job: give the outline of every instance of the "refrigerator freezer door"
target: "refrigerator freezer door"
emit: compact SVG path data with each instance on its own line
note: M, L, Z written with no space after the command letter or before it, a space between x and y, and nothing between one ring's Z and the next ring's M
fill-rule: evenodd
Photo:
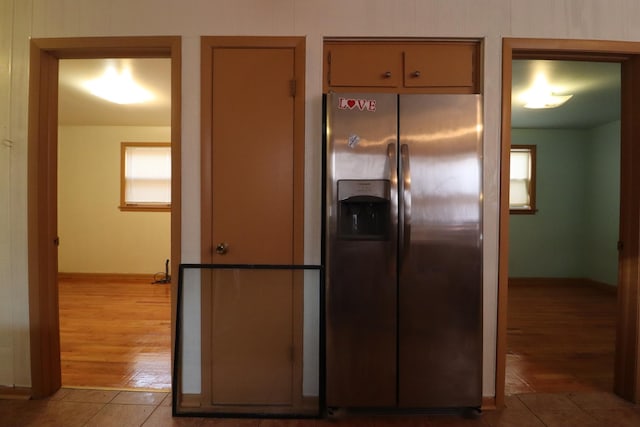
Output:
M327 405L331 407L391 407L396 405L396 346L397 313L396 309L397 185L395 176L397 172L397 96L388 94L341 94L327 94L327 150L326 154L327 168L327 253L326 262L327 274L326 387ZM378 225L378 218L388 218L389 224L383 227ZM361 227L365 222L369 224L363 233Z
M399 240L406 243L401 247L398 298L399 323L398 332L398 403L400 407L478 407L481 403L482 328L481 315L481 159L481 97L477 95L401 95L399 103L399 142L403 149L400 176L406 175L406 166L410 162L410 215L404 218L404 234Z

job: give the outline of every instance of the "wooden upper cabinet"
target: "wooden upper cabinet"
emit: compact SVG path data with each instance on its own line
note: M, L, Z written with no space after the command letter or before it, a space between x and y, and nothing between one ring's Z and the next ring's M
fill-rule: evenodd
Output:
M331 49L329 60L330 85L337 87L352 87L356 86L369 87L385 87L394 88L402 85L402 52L393 45L383 45L369 44L363 45L353 44L338 45Z
M324 92L366 91L410 93L480 93L480 43L476 41L327 41L324 45Z
M404 87L439 87L470 88L474 86L476 69L475 62L476 50L474 45L469 43L448 43L444 44L435 43L420 45L412 45L404 47Z

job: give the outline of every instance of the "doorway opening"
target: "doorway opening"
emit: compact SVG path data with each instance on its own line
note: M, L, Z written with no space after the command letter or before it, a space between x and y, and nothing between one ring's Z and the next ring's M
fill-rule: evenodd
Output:
M513 60L561 60L618 63L621 69L621 87L622 101L620 125L620 226L618 247L623 246L618 258L617 293L615 320L616 339L615 350L615 371L613 377L613 391L628 400L637 401L638 372L635 363L638 352L638 344L635 339L639 327L635 308L638 302L638 279L632 273L638 269L638 228L631 218L638 216L638 193L632 175L631 163L638 160L638 149L633 143L634 128L632 119L639 111L640 105L633 95L633 89L638 69L639 43L528 39L505 39L503 43L503 108L501 162L500 228L497 367L496 388L496 405L504 405L507 347L507 328L509 268L509 240L510 234L509 205L510 149L517 136L512 130L512 106L511 91L513 75Z
M171 249L170 223L171 147L171 61L167 58L98 58L94 59L63 59L59 60L58 125L58 281L62 385L66 387L79 387L167 390L171 388L171 318L169 261ZM122 189L127 189L137 201L122 205ZM115 85L106 93L99 93L95 86L98 81ZM141 99L113 98L119 94L129 96L138 93Z
M60 235L58 227L58 150L59 146L58 127L59 110L58 106L59 90L58 80L61 60L74 59L123 58L167 58L170 63L170 128L168 135L171 145L170 260L170 271L177 271L180 257L180 134L180 91L181 73L180 54L181 42L179 37L133 37L127 38L37 39L31 40L29 123L29 220L29 267L32 392L34 398L46 397L56 392L62 385L60 346L60 327L58 289L58 275ZM175 279L170 283L164 284L171 300L169 341L173 342L173 326L175 322L175 308L176 286ZM157 271L163 271L165 259L159 259ZM110 359L113 355L105 354L105 359Z
M535 392L612 391L615 344L616 289L618 277L618 253L616 247L619 233L620 131L620 63L610 62L514 59L512 63L512 95L510 209L509 296L506 395ZM522 180L517 178L523 147L530 147L531 173L525 173L532 209L523 209L518 197ZM554 91L545 105L535 102L550 90Z

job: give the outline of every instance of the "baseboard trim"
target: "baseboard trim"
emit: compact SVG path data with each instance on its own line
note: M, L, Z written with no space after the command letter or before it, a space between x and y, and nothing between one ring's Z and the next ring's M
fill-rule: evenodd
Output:
M108 391L131 392L161 393L166 394L171 392L171 388L152 388L138 387L134 388L128 387L118 387L96 386L85 386L67 385L61 386L61 390L89 390Z
M495 396L484 396L482 397L481 410L484 411L489 411L496 410L497 408Z
M182 394L181 399L179 403L183 408L187 409L202 408L202 395L198 393L193 393L191 394Z
M607 293L613 294L617 294L618 286L614 286L601 282L590 279L585 279L585 283L589 286L591 287Z
M560 278L540 277L542 278L534 277L510 277L508 280L508 286L580 286L593 288L607 293L616 294L617 292L617 286L609 285L605 283L586 278Z
M149 283L154 281L154 275L146 274L111 273L87 273L65 272L58 272L58 280L77 281L93 281L102 282L125 281L142 282Z
M32 389L28 387L12 387L0 386L0 399L15 400L30 400L32 393Z

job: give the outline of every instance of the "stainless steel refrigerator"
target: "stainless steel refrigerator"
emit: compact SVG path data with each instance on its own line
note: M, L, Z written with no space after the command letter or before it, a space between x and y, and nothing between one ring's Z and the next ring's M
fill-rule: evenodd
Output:
M481 95L476 95L331 93L325 96L326 232L326 401L329 408L476 408L481 406L482 338L482 191L481 187L482 143Z

